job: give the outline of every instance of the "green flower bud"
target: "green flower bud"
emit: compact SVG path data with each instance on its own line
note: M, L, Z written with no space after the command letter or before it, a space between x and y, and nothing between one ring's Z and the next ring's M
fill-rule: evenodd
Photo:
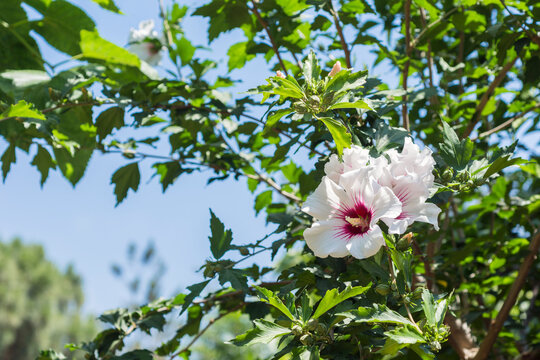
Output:
M446 181L446 182L451 180L453 178L454 174L454 172L452 168L447 168L443 173L441 177L442 179L442 180Z
M318 324L318 320L316 319L310 319L307 323L307 329L310 331L314 331L316 328Z
M244 256L245 256L249 255L249 251L248 248L244 247L240 247L239 250L240 254Z
M380 284L376 286L375 291L379 294L384 296L389 294L391 292L391 288L389 285L385 284Z
M297 324L293 326L291 330L292 332L295 336L300 336L303 332L303 328L299 325Z
M313 337L309 334L305 334L300 337L300 342L304 345L309 346L313 344Z
M327 327L323 324L319 323L316 328L315 331L316 334L320 336L322 336L326 335L328 331Z
M412 232L410 232L405 235L397 242L396 246L398 250L403 251L409 249L410 245L411 244L413 235Z

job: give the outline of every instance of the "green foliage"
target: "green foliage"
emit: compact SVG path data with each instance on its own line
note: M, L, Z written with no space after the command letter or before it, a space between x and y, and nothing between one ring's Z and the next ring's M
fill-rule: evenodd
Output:
M229 315L248 314L254 328L239 330L227 338L240 346L255 342L274 342L267 359L379 359L393 357L455 359L462 355L445 323L460 324L473 352L483 343L501 358L515 358L539 351L538 288L533 281L517 282L539 272L538 262L529 262L528 275L518 272L538 242L539 181L538 158L531 145L519 137L537 132L540 109L538 102L539 31L537 21L540 4L528 1L416 1L212 0L163 9L165 47L170 61L164 62L167 77L159 78L158 72L129 51L101 37L92 20L72 2L64 0L8 0L0 2L0 42L5 53L0 59L0 135L5 141L1 159L4 179L22 151L30 154L43 183L55 169L74 186L80 181L93 154L122 155L126 162L111 176L118 205L139 188L142 173L150 172L165 190L193 171L209 171L208 183L232 178L245 181L254 198L254 212L266 218L271 233L261 239L232 244L232 231L210 212L210 247L213 257L201 266L202 279L173 298L153 301L131 311L115 310L100 317L110 326L91 340L71 348L85 350L88 359L147 358L154 355L183 358L195 356L185 338L206 332ZM300 208L321 182L328 157L353 145L363 146L375 156L401 147L408 136L432 150L437 163L434 174L437 187L431 200L442 209L438 231L416 222L402 239L387 236L386 248L367 260L316 258L304 245L302 233L313 221ZM231 31L237 38L227 47L226 69L190 42L190 30L182 28L182 20L191 15L211 20L206 30L210 44ZM242 98L234 87L245 66L256 59L268 63L267 71L277 74ZM162 344L129 352L125 345L132 332L159 333L178 311L181 319ZM66 58L61 69L43 59L34 37L41 36L53 47L77 60ZM383 63L387 73L401 77L397 88L354 68L374 68ZM243 261L263 253L282 258L271 268ZM502 308L509 309L493 342L486 334ZM104 9L119 12L113 1L96 0ZM42 360L59 358L53 351L41 353ZM36 20L29 21L27 7L35 9ZM375 55L373 63L361 56L365 51ZM122 134L129 127L130 139Z
M7 243L0 241L0 359L34 360L41 349L50 348L62 349L64 344L82 341L95 334L97 330L94 320L80 315L83 298L80 278L76 275L71 266L64 272L47 260L41 246L24 244L17 239ZM51 350L43 353L39 359L66 359L66 354L71 358L81 359L80 354L59 353Z

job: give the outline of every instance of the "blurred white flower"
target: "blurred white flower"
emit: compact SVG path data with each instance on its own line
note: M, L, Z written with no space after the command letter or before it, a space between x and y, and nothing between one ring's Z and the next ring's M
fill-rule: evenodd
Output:
M384 243L384 237L377 223L381 217L396 218L401 212L401 203L389 188L380 186L370 174L372 167L365 167L361 169L352 170L341 175L339 185L327 177L323 177L322 182L313 194L309 196L302 210L311 215L316 219L311 228L305 230L304 234L307 244L317 257L343 257L349 254L359 259L367 258L375 254Z
M137 55L142 60L153 66L157 66L160 62L162 57L161 51L163 47L159 34L155 29L154 21L151 19L139 23L139 29L131 28L128 43L128 50Z

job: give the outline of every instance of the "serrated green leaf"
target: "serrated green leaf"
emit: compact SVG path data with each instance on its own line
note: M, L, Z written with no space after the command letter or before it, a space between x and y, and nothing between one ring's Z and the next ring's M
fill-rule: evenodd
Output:
M182 66L183 65L187 65L192 59L195 53L196 49L196 47L192 45L192 43L184 36L183 36L178 40L176 42L177 47L176 50L180 58Z
M460 141L456 133L452 128L452 127L445 122L443 122L443 143L439 143L440 154L445 163L457 170L462 170L467 166L472 156L474 146L469 137Z
M384 334L399 344L409 344L424 343L427 341L423 337L418 331L417 329L412 326L406 326L401 327L397 327L391 330L385 332Z
M350 147L352 143L351 139L351 135L343 124L336 120L332 118L328 117L322 117L318 119L320 119L326 126L330 132L334 140L339 155L341 156L344 148Z
M257 286L253 286L262 294L262 296L261 300L266 302L275 307L279 310L291 320L294 321L295 319L291 312L289 310L277 295L275 295L271 290L261 287Z
M333 105L328 108L329 110L340 109L357 108L362 109L366 109L370 110L372 109L370 105L365 102L366 101L358 100L360 101L350 102L343 102L337 103Z
M303 73L306 83L312 86L319 80L320 76L320 68L318 64L318 61L314 52L311 50L303 64Z
M134 350L125 353L119 356L115 356L110 359L112 360L153 360L153 356L151 351L147 350Z
M324 296L320 302L315 312L312 316L312 318L317 319L331 309L342 302L352 297L357 296L367 291L371 287L371 283L366 286L362 286L352 287L348 286L340 294L336 288L332 289L326 292Z
M195 298L199 296L204 289L212 279L210 279L205 281L191 285L187 287L187 290L190 290L190 293L185 296L183 300L183 304L181 312L182 313L190 306Z
M21 100L14 104L9 106L0 116L0 121L6 118L29 118L41 120L46 120L45 115L38 110L33 109L33 104L30 104L23 100Z
M384 306L380 306L372 308L360 307L356 310L348 312L336 314L339 316L343 316L351 319L356 322L361 323L385 323L398 324L409 325L414 326L414 324L408 319L393 310L389 309Z
M11 166L11 164L16 162L16 156L15 152L16 146L12 143L10 143L8 147L0 159L2 163L2 168L3 180L5 181L6 177L10 170Z
M209 237L210 243L210 248L213 255L215 259L220 259L230 248L232 240L232 231L229 229L225 230L225 226L215 214L214 214L210 208L210 213L211 217L210 222L211 236Z
M279 110L271 112L268 116L265 125L265 129L268 129L273 127L282 117L287 115L293 112L291 109L281 109Z
M228 282L229 282L232 288L237 290L241 290L248 291L249 289L247 282L247 278L241 270L235 269L225 269L219 272L219 281L222 286Z
M422 306L428 324L435 326L437 325L437 320L435 316L436 309L436 305L432 294L427 289L423 289L422 296Z
M49 171L51 169L55 169L56 165L53 159L48 151L40 145L38 145L38 151L31 164L36 166L41 174L41 179L40 183L42 187L48 177Z
M73 154L72 154L64 148L54 148L53 150L57 164L65 178L74 186L77 184L84 174L87 167L89 161L92 155L93 151L85 149L83 150L78 150Z
M120 9L117 7L113 0L91 0L96 3L101 7L107 10L117 13L121 13Z
M486 171L483 175L483 178L486 179L493 175L510 166L514 165L518 165L522 164L527 163L527 160L520 158L511 158L511 153L509 155L498 157L494 162L490 164Z
M140 173L139 169L138 162L134 162L118 169L113 175L111 179L111 184L115 185L114 193L115 193L117 201L116 206L122 202L125 198L129 189L133 189L132 190L137 192L140 181Z
M103 140L107 135L111 134L113 129L120 129L124 124L124 119L125 113L123 108L117 107L112 107L107 109L100 113L96 120L97 135L98 135L100 140Z
M138 57L127 50L120 47L100 37L98 33L93 31L82 30L80 34L81 38L80 47L81 45L82 54L84 58L92 60L100 60L109 63L140 68L141 62Z
M156 169L156 174L160 176L160 182L162 185L162 191L165 192L168 187L181 175L184 170L178 161L171 161L169 162L161 163L157 163L152 166Z
M258 343L262 343L267 344L277 338L291 333L290 329L281 326L272 322L267 321L263 319L258 319L254 321L256 328L250 330L245 333L238 336L234 339L230 341L233 345L239 346L252 345Z

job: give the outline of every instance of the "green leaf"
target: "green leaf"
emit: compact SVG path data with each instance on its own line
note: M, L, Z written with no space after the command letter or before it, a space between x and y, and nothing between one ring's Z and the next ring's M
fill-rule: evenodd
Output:
M232 231L229 229L225 230L225 226L215 214L214 214L210 208L210 213L211 217L210 222L211 236L209 237L210 243L210 248L213 255L215 259L219 259L232 247L230 247L232 240Z
M511 158L511 154L499 157L491 164L483 175L483 178L486 179L493 175L510 166L514 165L518 165L522 164L527 163L527 160L520 158Z
M318 318L337 305L346 300L352 297L357 296L367 291L371 287L371 283L366 286L362 286L352 287L348 286L340 294L336 288L330 290L326 292L324 296L320 302L315 312L312 317L314 319Z
M403 128L390 127L383 121L378 121L372 131L368 133L375 141L375 148L379 154L383 153L387 150L398 146L402 146L404 142L404 138L408 136L408 132Z
M409 325L414 326L414 324L408 319L393 310L389 309L384 306L377 306L373 308L360 307L356 310L348 312L336 314L339 316L342 316L353 319L353 321L360 323L385 323L398 324Z
M270 290L262 287L257 286L253 286L262 294L262 296L261 300L266 302L275 307L279 310L291 320L294 321L295 319L291 312L290 311L281 300L281 299Z
M80 8L64 0L57 0L50 3L50 4L43 13L43 19L33 24L34 30L42 36L52 46L61 51L73 56L80 54L81 50L80 44L81 40L81 31L92 31L96 28L93 20Z
M436 309L436 304L434 300L433 295L427 289L423 289L422 296L422 306L428 324L432 326L436 326L438 321L435 315Z
M186 37L182 36L179 41L178 39L176 42L177 47L176 50L180 58L182 65L184 65L189 64L193 57L195 53L196 49L192 44Z
M11 105L0 115L0 121L6 118L29 118L41 120L46 120L45 116L38 110L32 109L32 105L21 99L17 104Z
M272 112L268 115L267 120L265 124L265 129L269 129L273 127L282 117L287 115L293 112L293 110L291 109L281 109L276 111Z
M311 50L303 64L303 74L307 84L312 86L319 80L320 76L320 68L318 64L318 61L314 52Z
M412 326L407 326L402 327L397 327L394 329L385 332L384 334L399 344L409 344L424 343L427 341L423 337L418 331L417 329Z
M183 304L181 313L182 313L190 306L194 299L200 295L200 294L212 279L210 279L205 281L188 286L187 288L191 292L187 295L186 295L183 301Z
M113 129L119 129L124 126L124 115L125 117L124 109L119 107L112 107L107 109L100 113L96 120L97 134L102 141L107 135L111 134Z
M330 132L333 138L337 148L339 156L341 156L344 148L350 147L352 143L351 140L351 134L347 132L346 128L343 124L336 120L332 118L328 117L319 118L326 126Z
M49 171L51 169L55 169L56 165L53 159L48 151L40 145L38 145L38 151L31 164L36 166L41 174L41 179L40 183L42 187L48 177Z
M156 174L160 176L160 182L162 185L162 191L165 192L169 185L173 183L184 170L178 161L171 161L169 162L161 163L157 163L152 166L156 169Z
M234 289L239 290L248 291L249 289L247 283L247 279L241 270L235 269L225 269L219 272L219 281L221 285L223 285L228 282L229 282Z
M137 192L140 181L140 173L139 169L138 162L134 162L123 167L117 170L113 175L111 179L111 184L115 184L114 192L116 196L117 201L116 206L122 202L125 198L129 189L133 189L132 190Z
M53 350L42 350L36 360L64 360L67 358L61 353L59 353Z
M365 109L371 110L372 109L370 105L365 102L365 101L360 100L351 103L347 102L343 102L337 103L333 105L328 108L329 110L338 109L354 108Z
M79 150L72 154L64 148L54 148L53 150L57 164L65 178L74 186L77 184L84 174L88 164L93 152L92 150Z
M6 177L10 170L11 166L11 164L16 162L16 156L15 152L16 146L12 143L10 143L8 147L0 159L2 163L2 168L3 180L5 181Z
M98 33L93 31L82 30L80 34L81 36L81 42L80 44L83 57L87 59L96 60L100 60L109 63L140 68L141 62L138 57L127 50L120 47L100 37Z
M472 156L474 146L469 137L460 141L456 133L452 128L452 127L445 122L443 122L443 143L439 143L440 154L446 164L452 167L456 170L461 170L465 168L469 162Z
M120 9L117 7L113 0L91 0L96 3L101 7L107 10L117 13L121 13Z
M272 322L267 321L263 319L258 319L254 321L256 328L250 330L243 334L239 335L234 339L229 342L237 346L241 346L250 345L258 343L262 343L267 344L279 337L290 334L291 330L287 328L281 326Z
M256 56L253 54L247 54L247 48L248 42L239 42L229 47L227 54L229 58L228 63L228 70L229 72L235 69L239 69L244 67L245 63L250 60Z

